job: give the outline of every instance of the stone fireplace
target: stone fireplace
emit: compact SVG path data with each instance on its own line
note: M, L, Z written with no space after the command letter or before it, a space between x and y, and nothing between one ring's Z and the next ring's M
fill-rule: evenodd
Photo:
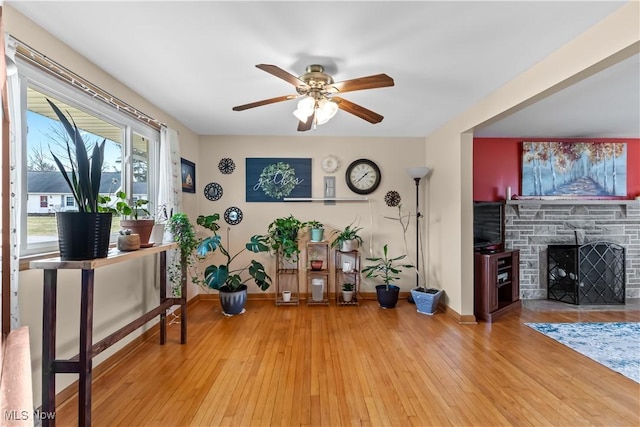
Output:
M548 292L548 246L553 245L573 245L578 246L594 242L610 242L621 246L626 253L624 264L625 298L640 298L640 201L628 200L590 200L586 201L572 200L513 200L507 202L505 220L505 244L507 249L520 249L520 291L522 299L546 299Z

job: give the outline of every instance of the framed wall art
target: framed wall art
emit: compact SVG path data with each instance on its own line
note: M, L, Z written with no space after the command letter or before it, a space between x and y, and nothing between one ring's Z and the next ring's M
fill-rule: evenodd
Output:
M627 143L609 142L600 143L592 142L522 142L522 196L526 198L580 198L601 199L627 197Z
M181 184L183 192L191 193L195 193L196 186L195 173L195 163L194 163L183 158L181 158Z
M311 197L311 158L246 158L246 202L275 202L282 201L286 198L294 198Z

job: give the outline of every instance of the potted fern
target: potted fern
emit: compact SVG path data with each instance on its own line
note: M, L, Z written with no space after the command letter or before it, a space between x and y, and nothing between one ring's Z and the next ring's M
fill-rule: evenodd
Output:
M371 263L361 271L365 273L367 278L382 278L383 284L376 285L376 292L379 305L383 308L394 308L397 304L399 293L399 287L392 282L399 279L399 274L403 268L414 268L409 264L398 264L398 262L406 257L406 255L402 255L392 258L388 257L388 246L386 243L383 248L383 257L369 257L365 259Z
M73 125L56 105L47 98L47 101L62 124L69 138L65 140L67 157L64 162L51 151L53 158L72 194L78 207L78 211L57 212L56 217L60 255L61 260L81 260L107 257L109 247L112 213L104 210L100 203L99 193L104 155L105 140L93 146L91 158L88 154L87 147L74 121Z

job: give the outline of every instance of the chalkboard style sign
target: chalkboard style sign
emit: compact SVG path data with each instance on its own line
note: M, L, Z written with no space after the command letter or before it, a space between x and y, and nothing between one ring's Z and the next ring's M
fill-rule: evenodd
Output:
M311 158L246 158L246 202L276 202L281 201L285 198L294 198L311 197Z

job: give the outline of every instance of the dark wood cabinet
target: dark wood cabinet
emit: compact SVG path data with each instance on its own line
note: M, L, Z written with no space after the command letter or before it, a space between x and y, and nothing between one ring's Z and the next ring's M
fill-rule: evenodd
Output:
M477 319L492 322L500 316L521 306L521 301L519 297L519 250L508 250L503 252L491 253L483 253L479 252L475 254L475 272L474 301L475 315Z

